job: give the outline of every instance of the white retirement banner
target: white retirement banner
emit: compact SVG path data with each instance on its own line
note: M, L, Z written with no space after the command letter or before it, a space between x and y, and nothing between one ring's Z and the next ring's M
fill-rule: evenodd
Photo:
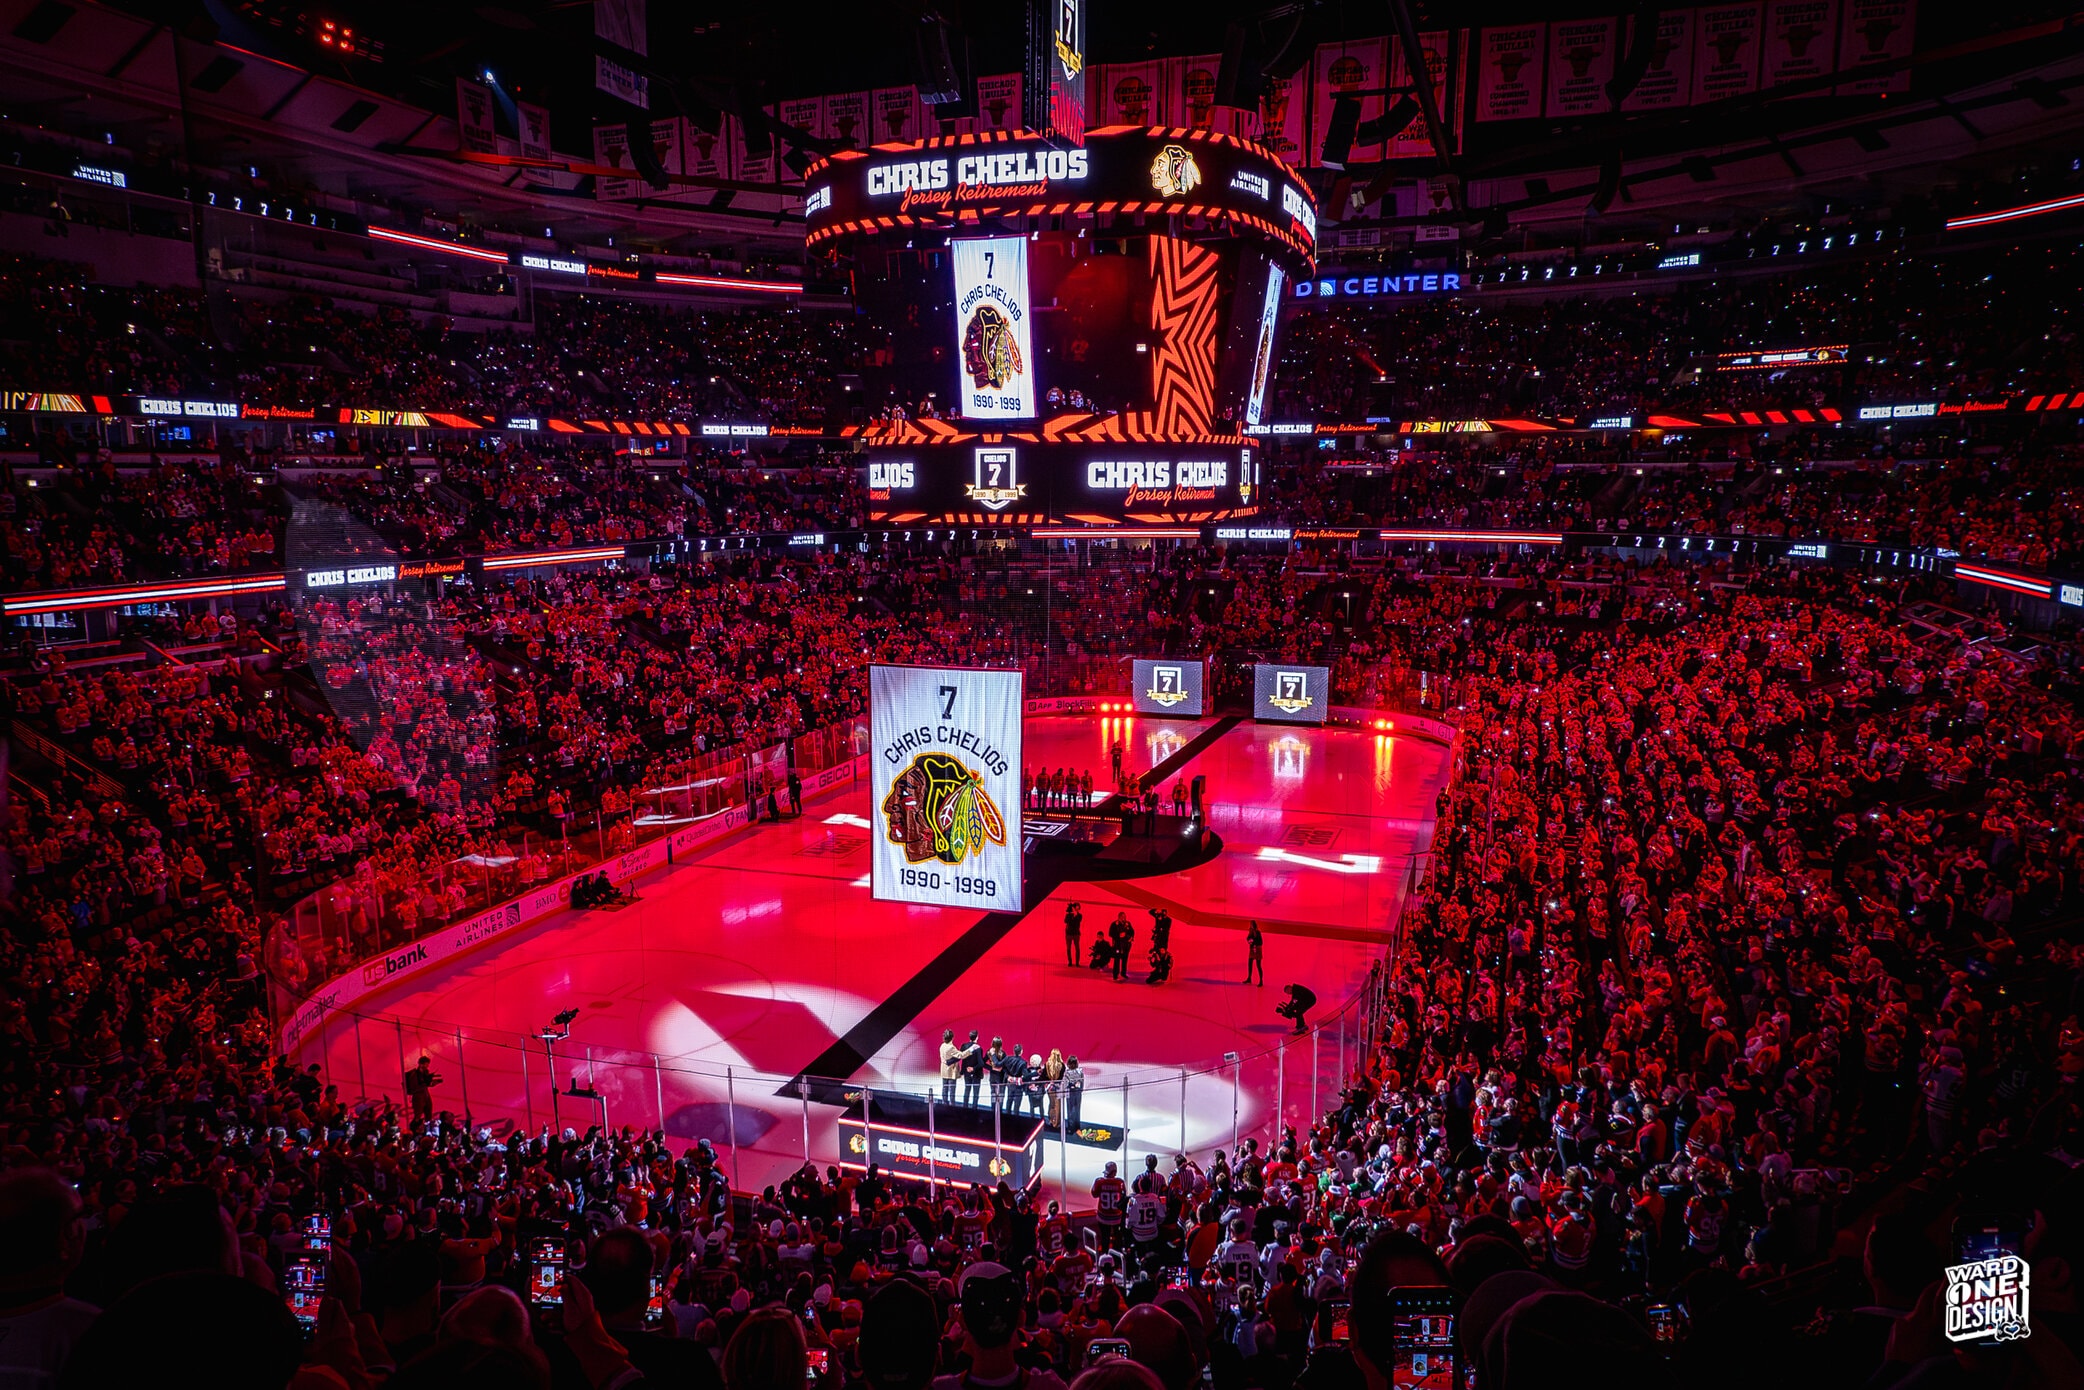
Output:
M1026 237L955 240L950 243L954 271L960 414L966 418L1025 418L1035 416L1038 401L1031 336Z
M1018 671L872 665L870 697L873 832L870 893L879 900L1013 912L1023 911L1021 805L1018 779L1022 761L1023 674Z

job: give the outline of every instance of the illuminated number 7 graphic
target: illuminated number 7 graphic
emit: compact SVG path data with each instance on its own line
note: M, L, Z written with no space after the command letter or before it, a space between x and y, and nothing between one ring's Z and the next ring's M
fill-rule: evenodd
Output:
M1003 465L993 461L987 465L989 469L989 479L988 486L995 487L999 485Z
M938 687L938 692L942 698L942 705L941 716L944 720L952 718L952 709L957 696L958 687L945 685Z

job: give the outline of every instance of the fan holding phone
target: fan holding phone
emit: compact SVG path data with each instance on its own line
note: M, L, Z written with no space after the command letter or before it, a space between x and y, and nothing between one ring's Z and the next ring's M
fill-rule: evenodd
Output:
M1024 1390L1066 1390L1063 1380L1050 1371L1023 1368L1016 1359L1017 1335L1023 1320L1026 1293L1019 1275L1001 1265L985 1261L971 1265L962 1275L957 1304L970 1366L966 1379L973 1385L1003 1385L1017 1380Z

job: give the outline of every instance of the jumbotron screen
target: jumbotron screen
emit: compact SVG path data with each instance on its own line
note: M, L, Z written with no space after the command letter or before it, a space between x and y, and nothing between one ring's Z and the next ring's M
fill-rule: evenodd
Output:
M1135 658L1132 667L1132 703L1137 713L1162 717L1199 718L1204 714L1203 680L1204 670L1201 660Z
M1324 724L1329 713L1330 671L1327 667L1313 665L1261 663L1254 667L1254 693L1253 716L1258 721L1283 723Z
M1162 233L1098 240L1061 231L958 239L931 253L886 252L889 273L864 280L864 308L892 327L892 379L898 399L930 403L943 418L866 431L870 522L1205 521L1250 514L1257 502L1262 462L1244 429L1262 417L1275 343L1273 327L1286 274L1268 254L1238 242L1205 245Z
M1199 522L1251 514L1258 502L1260 462L1244 430L1264 418L1282 290L1314 255L1315 212L1306 187L1280 160L1252 143L1202 132L1119 126L1091 131L1084 149L1057 149L1028 136L981 143L931 141L834 156L806 175L807 246L842 248L853 260L859 305L890 332L891 353L864 373L881 399L903 406L907 418L861 427L872 523Z
M1158 427L1187 438L1260 422L1275 345L1273 327L1287 277L1268 255L1240 244L1207 245L1161 233L1094 239L1062 231L1013 236L952 238L946 247L924 252L884 251L882 274L861 277L861 307L892 330L891 384L899 401L932 402L937 413L967 421L1033 420L1074 412L1148 412Z

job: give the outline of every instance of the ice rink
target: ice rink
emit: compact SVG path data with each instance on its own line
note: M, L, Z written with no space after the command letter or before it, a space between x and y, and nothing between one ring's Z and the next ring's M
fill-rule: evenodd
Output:
M811 800L800 819L745 830L636 885L641 900L620 910L565 913L445 970L363 998L358 1026L336 1017L314 1044L347 1094L396 1092L402 1064L427 1051L444 1079L436 1102L476 1120L540 1126L553 1120L552 1090L590 1081L600 1100L559 1096L554 1117L564 1125L660 1126L683 1142L706 1136L736 1158L741 1189L777 1182L810 1156L822 1166L837 1160L836 1108L795 1084L805 1074L882 1087L937 1090L935 1056L943 1027L1080 1058L1087 1077L1084 1118L1127 1126L1130 1155L1228 1147L1234 1130L1269 1137L1278 1105L1293 1124L1327 1097L1354 1042L1344 1018L1303 1039L1272 1013L1286 982L1307 984L1326 1019L1365 981L1427 843L1448 749L1427 739L1354 730L1048 715L1025 722L1026 763L1087 769L1108 785L1110 741L1123 739L1129 768L1150 768L1203 741L1177 774L1206 776L1210 827L1225 842L1221 855L1189 871L1131 880L1063 883L1018 917L876 902L869 897L867 783ZM1087 940L1123 907L1135 923L1141 968L1154 907L1173 914L1174 978L1159 987L1065 964L1064 907L1083 902ZM1079 1206L1101 1164L1122 1151L1046 1144L1044 1194L1067 1182ZM1243 985L1246 925L1256 918L1265 934L1266 987ZM571 1006L580 1012L552 1060L530 1035Z

